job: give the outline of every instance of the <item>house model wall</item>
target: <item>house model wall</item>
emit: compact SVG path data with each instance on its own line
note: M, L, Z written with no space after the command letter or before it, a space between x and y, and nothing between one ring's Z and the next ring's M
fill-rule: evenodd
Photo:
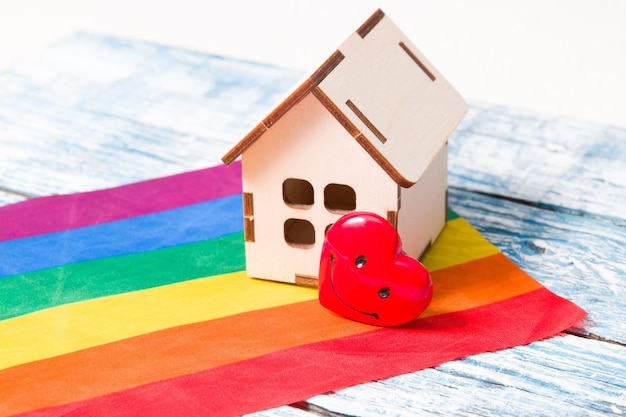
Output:
M447 140L468 109L464 100L433 66L382 11L378 10L319 67L229 152L222 159L228 165L241 155L244 216L244 231L247 274L253 277L313 286L317 285L319 260L326 230L341 216L354 210L374 212L386 218L398 229L407 255L419 258L445 226L447 211Z

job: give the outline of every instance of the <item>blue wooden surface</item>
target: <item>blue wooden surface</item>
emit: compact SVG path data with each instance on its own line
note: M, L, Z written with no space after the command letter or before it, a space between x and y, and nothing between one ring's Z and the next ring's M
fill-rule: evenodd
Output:
M0 205L27 197L97 189L219 164L221 156L258 121L283 94L297 82L301 75L295 71L200 54L189 51L146 43L127 41L87 34L80 34L49 48L36 62L15 66L0 75L0 191Z
M626 413L626 271L626 129L597 125L561 117L471 101L469 113L450 140L450 205L519 265L553 291L574 301L591 313L583 327L569 330L567 335L499 352L482 354L430 369L319 396L299 404L261 412L255 416L309 416L313 415L404 416L430 414L477 415L621 415ZM18 64L0 75L0 206L35 196L91 190L218 164L220 156L258 121L284 93L296 83L302 74L291 70L206 55L180 49L89 34L79 34L50 48L35 62Z
M592 341L574 336L559 337L504 351L476 355L466 359L447 363L436 368L347 389L335 394L319 396L309 400L312 404L335 412L361 416L400 416L442 414L447 415L476 415L515 416L538 415L571 416L603 416L623 413L626 369L624 362L624 347Z

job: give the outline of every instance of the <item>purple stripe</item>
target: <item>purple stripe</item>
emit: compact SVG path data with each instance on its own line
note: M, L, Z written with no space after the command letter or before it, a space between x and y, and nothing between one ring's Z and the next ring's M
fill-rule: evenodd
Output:
M0 241L7 240L60 231L108 222L170 209L236 194L241 193L241 162L235 162L228 166L221 165L209 168L97 191L37 198L0 208Z

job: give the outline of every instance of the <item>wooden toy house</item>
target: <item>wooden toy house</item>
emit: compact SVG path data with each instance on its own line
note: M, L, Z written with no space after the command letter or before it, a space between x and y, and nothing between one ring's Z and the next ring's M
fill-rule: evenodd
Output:
M244 231L247 274L252 277L315 286L325 231L341 216L354 210L374 212L388 219L399 231L407 255L419 258L444 227L447 215L447 140L467 110L466 102L382 11L378 10L315 71L222 158L228 165L241 155L244 216Z

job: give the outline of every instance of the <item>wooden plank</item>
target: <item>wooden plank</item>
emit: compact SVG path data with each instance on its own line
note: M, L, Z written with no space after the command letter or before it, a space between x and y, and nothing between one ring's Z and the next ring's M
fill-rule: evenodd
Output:
M554 338L509 350L477 355L462 360L447 363L436 368L349 388L333 394L318 396L308 400L310 404L344 415L372 416L408 416L438 414L445 415L517 416L524 415L579 415L592 416L619 415L626 412L626 378L626 350L623 346L587 340L576 336L566 336Z
M624 167L626 130L473 102L470 111L450 142L450 204L524 269L554 291L580 304L590 312L590 321L577 333L615 342L611 343L574 336L553 339L509 350L479 355L431 369L345 390L335 395L314 397L310 403L323 409L323 414L408 415L436 413L494 415L546 414L559 415L626 414L624 390L624 303L624 225L626 201ZM302 75L297 72L199 54L168 47L83 34L59 44L37 62L0 75L0 186L22 193L40 195L100 188L209 165L223 153L213 147L229 147L242 137ZM282 406L255 415L301 417L322 414ZM7 204L23 197L0 191L0 204Z
M0 74L0 187L35 196L91 190L219 164L219 157L241 138L300 77L300 72L247 62L221 58L180 49L89 34L79 34L49 48L39 59ZM2 199L0 203L10 203L15 199Z
M626 262L626 234L624 229L607 220L562 213L469 192L450 187L449 205L466 219L519 266L554 292L573 301L588 311L589 315L584 332L626 344L626 273L624 266Z
M36 60L16 66L11 70L0 74L0 96L9 98L27 97L69 108L122 118L164 129L202 137L210 136L234 144L262 118L302 76L302 72L256 63L224 58L168 46L85 33L79 33L50 47ZM193 138L187 138L180 143L191 142Z
M573 214L604 218L620 226L626 226L626 158L626 129L600 125L578 120L482 103L472 102L468 113L449 142L450 185L461 188L529 202L541 207Z
M186 170L219 164L219 155L228 149L229 143L208 136L192 138L196 143L195 147L186 147L184 142L193 140L187 135L124 119L57 106L36 100L2 96L0 100L0 176L3 187L28 195L44 195L82 191L113 186L143 179L182 172ZM171 146L176 143L179 148Z

